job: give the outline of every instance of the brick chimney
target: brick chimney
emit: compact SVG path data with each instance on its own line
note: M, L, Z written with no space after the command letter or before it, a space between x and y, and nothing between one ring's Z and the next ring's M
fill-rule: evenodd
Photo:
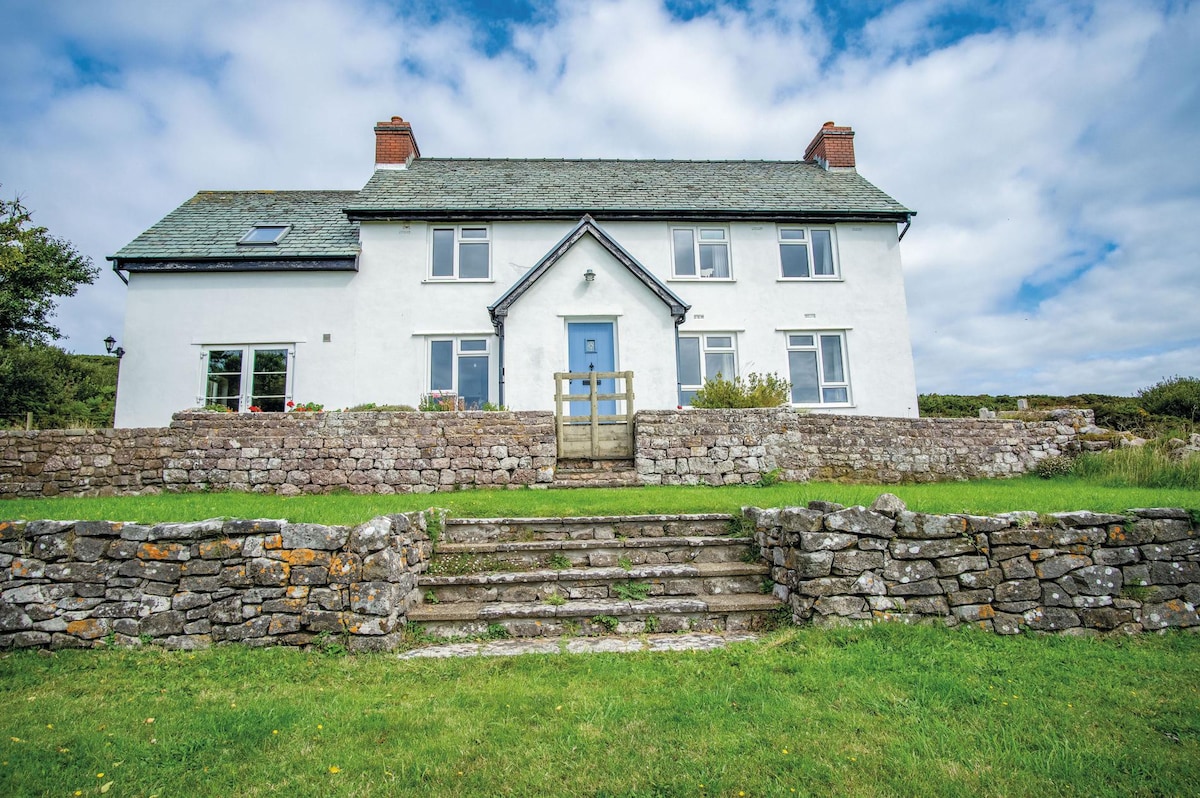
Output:
M413 159L421 156L410 124L398 116L393 116L390 121L381 121L375 126L376 142L375 169L405 169Z
M805 150L804 160L815 160L824 168L855 168L855 159L853 138L854 133L851 127L836 126L834 122L830 121L825 123Z

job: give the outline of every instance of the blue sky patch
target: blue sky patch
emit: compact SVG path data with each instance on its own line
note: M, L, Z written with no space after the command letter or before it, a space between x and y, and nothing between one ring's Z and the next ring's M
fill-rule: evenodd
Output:
M1026 278L1022 283L1010 306L1011 310L1022 312L1034 312L1046 300L1060 295L1092 269L1107 260L1109 256L1119 248L1116 241L1107 241L1090 250L1075 250L1062 258L1061 263L1067 266L1065 272L1062 264L1058 268L1060 274L1043 279L1039 273Z

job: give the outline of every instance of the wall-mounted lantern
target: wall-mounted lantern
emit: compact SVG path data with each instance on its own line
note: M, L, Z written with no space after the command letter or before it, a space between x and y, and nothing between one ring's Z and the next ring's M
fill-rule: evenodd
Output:
M123 347L116 346L117 340L112 336L110 335L103 340L107 354L114 355L119 359L122 358L125 353Z
M587 283L592 283L595 279L596 275L594 271L590 268L584 272L584 278Z

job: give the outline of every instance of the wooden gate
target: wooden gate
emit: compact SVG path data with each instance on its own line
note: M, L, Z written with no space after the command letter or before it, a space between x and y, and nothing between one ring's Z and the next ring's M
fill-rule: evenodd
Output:
M586 372L556 372L555 408L558 456L562 459L580 458L603 459L627 459L633 457L633 372L603 372L590 371ZM608 400L624 401L624 411L613 415L599 415L599 403ZM569 415L571 402L588 402L589 414L577 416ZM614 379L614 393L599 393L598 388L601 380ZM588 393L571 394L573 380L583 381Z

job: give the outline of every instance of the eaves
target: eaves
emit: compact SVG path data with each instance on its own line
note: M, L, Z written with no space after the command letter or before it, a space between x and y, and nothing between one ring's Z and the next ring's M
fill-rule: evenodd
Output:
M843 222L884 223L907 223L916 213L912 211L816 211L792 210L788 211L709 209L593 209L586 208L525 209L345 209L349 220L358 222L423 221L446 222L461 221L576 220L585 214L602 221L677 221L681 222L752 221L787 223L830 223Z
M238 272L358 271L357 257L340 255L327 257L263 258L125 258L110 257L114 270L142 273L215 272L225 273Z

